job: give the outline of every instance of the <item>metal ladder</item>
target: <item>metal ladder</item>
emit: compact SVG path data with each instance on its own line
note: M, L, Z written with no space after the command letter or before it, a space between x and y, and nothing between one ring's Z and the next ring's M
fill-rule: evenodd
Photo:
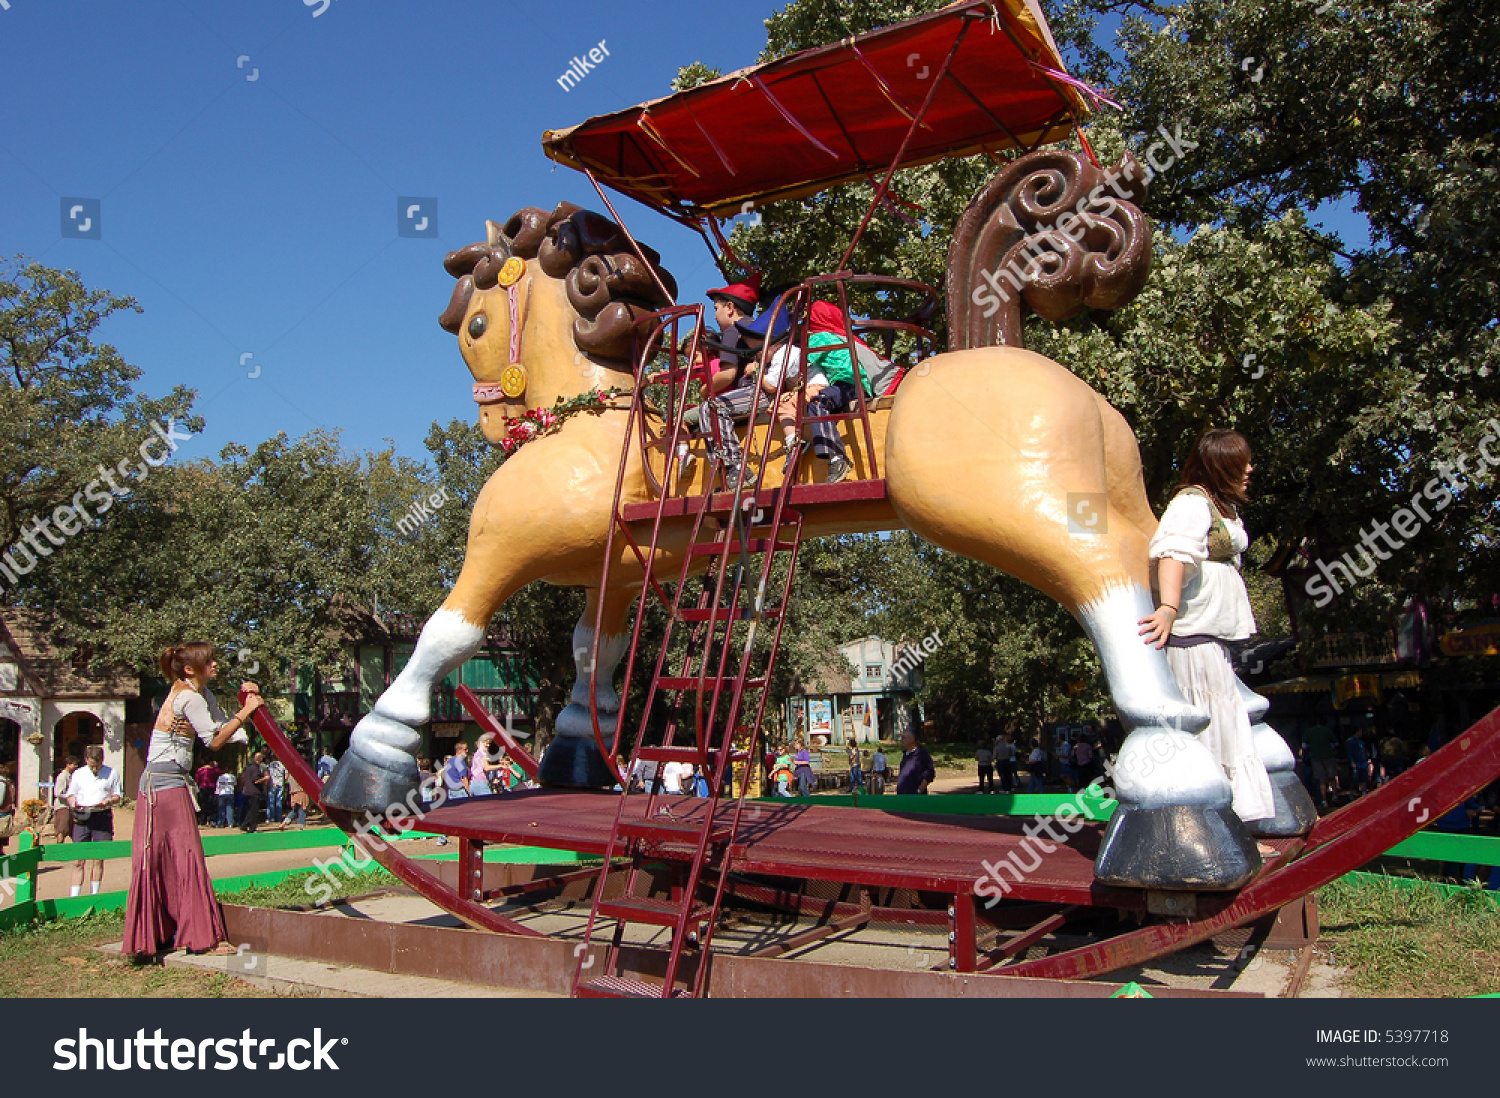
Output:
M682 405L701 333L701 306L659 312L661 324L641 354L601 586L608 582L615 532L619 531L645 569L625 670L620 715L611 744L606 744L594 701L595 732L607 760L616 756L645 613L654 595L670 614L641 708L629 768L617 771L622 791L574 974L573 993L581 997L697 997L707 976L709 950L727 879L726 862L739 827L753 766L746 765L738 795L733 794L732 767L755 759L771 675L778 653L803 527L802 514L788 506L795 478L772 490L760 490L771 447L770 431L758 454L752 451L753 426L747 433L744 464L737 470L715 469L704 495L691 497L691 532L669 595L656 574L656 552L669 500L683 501L668 491L682 420ZM665 442L666 470L652 512L651 536L645 553L630 533L621 497L626 460L635 428L640 430L641 452ZM626 928L634 925L666 927L670 937L661 981L626 974L621 963ZM669 762L694 764L708 781L708 798L680 798L662 792L662 768ZM668 386L672 430L648 443L646 390L649 383ZM668 900L652 897L646 862L670 865L674 877ZM614 929L597 972L589 948L601 919L614 919ZM697 321L684 366L677 339L659 339L690 317ZM605 888L617 858L625 861L623 894L610 898ZM667 667L678 626L692 629L678 667ZM651 780L642 792L630 793L631 780L642 763L654 765ZM667 369L652 374L647 368L655 346L669 346ZM647 742L659 698L666 715L659 743ZM708 568L689 606L695 567L707 558ZM779 554L787 561L784 576L772 575ZM770 639L756 650L767 627Z

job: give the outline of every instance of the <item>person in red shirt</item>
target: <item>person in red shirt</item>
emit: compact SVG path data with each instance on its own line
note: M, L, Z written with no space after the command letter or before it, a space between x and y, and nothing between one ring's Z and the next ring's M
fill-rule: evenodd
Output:
M216 798L216 786L218 778L224 771L215 763L210 761L196 770L194 780L199 792L198 803L198 820L200 825L206 825L217 807Z

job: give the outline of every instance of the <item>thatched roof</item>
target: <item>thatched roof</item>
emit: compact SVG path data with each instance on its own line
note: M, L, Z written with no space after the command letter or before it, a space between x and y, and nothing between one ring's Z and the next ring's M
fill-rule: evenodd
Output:
M60 656L50 637L44 616L35 611L21 608L0 608L0 641L11 651L6 661L19 663L21 679L14 693L34 694L48 698L134 698L140 695L140 677L126 668L96 673L78 670L71 659Z

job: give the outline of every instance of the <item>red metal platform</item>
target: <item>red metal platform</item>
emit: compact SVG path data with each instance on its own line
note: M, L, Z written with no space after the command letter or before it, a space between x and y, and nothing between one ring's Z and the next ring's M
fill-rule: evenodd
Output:
M1093 879L1093 863L1103 831L1099 824L1083 824L1070 840L1039 851L1023 829L1037 830L1033 821L1002 817L955 817L879 809L879 797L859 808L749 801L726 857L730 875L914 890L949 898L950 969L975 973L1003 965L1004 974L1080 980L1164 956L1236 927L1267 926L1279 910L1371 860L1500 775L1500 712L1498 708L1429 757L1385 785L1319 821L1306 840L1271 842L1280 852L1256 879L1237 893L1161 894L1099 886ZM398 878L474 927L510 935L534 936L538 933L484 904L502 894L484 888L482 852L487 844L508 842L599 855L606 853L620 794L536 790L459 802L425 814L421 827L460 839L459 888L454 888L388 844L356 840ZM1145 922L1116 936L1026 960L1025 949L1088 910L1139 913ZM739 891L785 897L793 909L817 908L831 923L806 933L808 941L845 921L870 918L868 895L855 902L798 899L781 885L765 888L752 885ZM989 862L994 865L1014 852L1025 871L993 912L984 912L972 889ZM639 830L696 832L711 801L693 797L656 797L655 804L671 812ZM322 784L263 708L254 715L257 728L300 783L316 795ZM984 925L1020 931L989 950L980 943ZM336 809L329 812L335 823L354 834L354 821ZM733 804L720 804L718 813L731 813Z
M998 863L1015 853L1024 868L1041 858L1041 864L1011 885L1007 899L1145 910L1144 891L1104 887L1094 881L1094 864L1104 825L1086 822L1066 844L1026 838L1023 828L1034 827L1030 818L931 815L879 810L879 797L858 808L755 802L747 805L728 858L730 872L970 895L976 882L986 874L985 862ZM488 843L515 843L603 856L618 804L619 794L534 790L457 802L427 813L421 825L424 831ZM697 826L709 802L701 798L659 796L656 804L669 806L673 821ZM717 815L727 826L734 804L720 803ZM1278 849L1289 850L1301 844L1280 840Z

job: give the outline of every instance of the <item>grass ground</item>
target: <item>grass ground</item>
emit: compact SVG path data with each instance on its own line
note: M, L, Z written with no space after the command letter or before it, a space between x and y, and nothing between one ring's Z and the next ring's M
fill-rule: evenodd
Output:
M314 869L305 873L292 875L274 886L255 887L241 890L222 896L222 901L246 906L289 909L301 909L315 906L314 897L308 890L307 882L318 878L322 875ZM380 867L374 866L370 870L350 876L339 874L327 879L331 890L330 900L345 898L400 884L395 877Z
M977 775L974 753L978 745L974 743L926 743L926 747L933 760L937 776L942 778ZM823 749L824 769L843 771L847 766L844 745L835 745ZM881 745L893 769L898 767L902 752L900 745L891 741L882 741ZM873 745L862 744L860 749L873 751Z
M1405 887L1393 882L1339 880L1318 893L1323 947L1343 973L1344 993L1367 997L1460 997L1500 992L1500 909L1476 889L1446 894L1435 888Z
M267 993L229 974L208 973L149 965L141 966L101 954L95 947L121 938L123 931L123 912L114 912L33 925L0 935L0 998L68 997L73 998L227 998L270 997Z
M124 913L117 911L37 924L0 933L0 998L35 998L48 997L107 998L128 997L213 998L271 997L269 993L231 975L134 963L100 953L97 947L122 938ZM264 907L295 908L308 906L311 901L304 882L313 872L290 877L276 886L247 889L224 896L225 902ZM335 880L334 899L360 894L397 883L394 877L377 867L371 872Z

